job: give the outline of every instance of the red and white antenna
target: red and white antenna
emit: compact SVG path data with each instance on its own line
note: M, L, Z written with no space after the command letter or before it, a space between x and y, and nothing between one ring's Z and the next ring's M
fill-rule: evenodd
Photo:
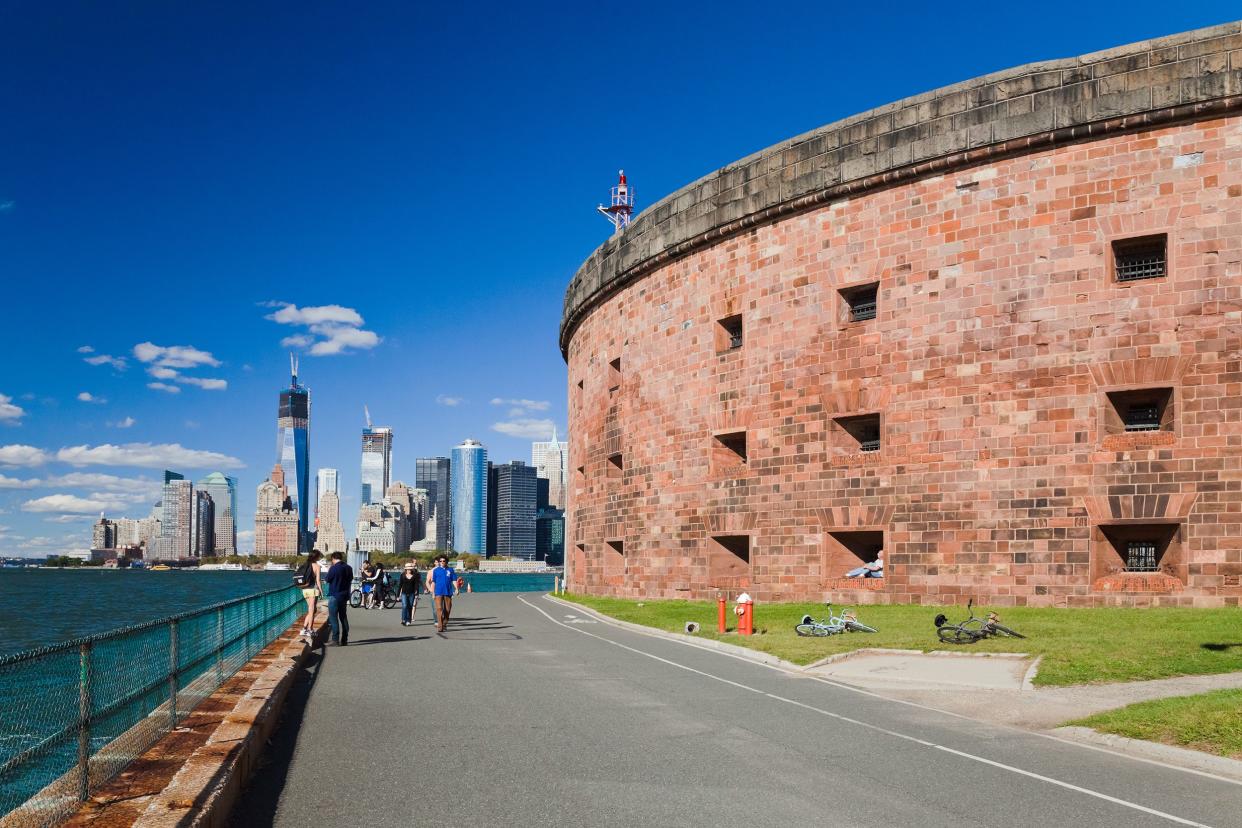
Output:
M601 204L597 209L614 227L614 232L619 232L630 225L632 217L634 202L633 190L628 186L624 170L619 170L619 184L611 189L611 204L607 207Z

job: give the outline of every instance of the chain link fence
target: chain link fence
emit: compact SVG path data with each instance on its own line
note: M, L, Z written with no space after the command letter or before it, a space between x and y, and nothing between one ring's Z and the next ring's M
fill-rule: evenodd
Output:
M306 610L299 589L282 587L191 612L61 644L0 657L0 828L33 828L58 824L76 811L79 804L172 729L190 711L282 633Z

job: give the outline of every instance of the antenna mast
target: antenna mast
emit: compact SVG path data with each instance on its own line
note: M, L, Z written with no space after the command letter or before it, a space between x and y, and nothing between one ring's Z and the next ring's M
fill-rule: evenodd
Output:
M634 203L634 197L633 190L628 186L624 170L619 170L619 183L611 189L611 201L610 206L599 205L597 209L614 227L614 234L628 227L631 222Z
M364 404L364 413L366 421L366 425L368 429L372 429L372 423L371 418L368 407Z
M290 355L291 377L291 385L295 387L297 386L297 380L298 370L297 361L295 356L291 351Z

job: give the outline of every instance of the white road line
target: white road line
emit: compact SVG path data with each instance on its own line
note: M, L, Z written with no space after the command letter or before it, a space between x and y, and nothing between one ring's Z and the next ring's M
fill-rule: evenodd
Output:
M834 719L888 735L892 737L944 752L1053 785L1168 820L1174 823L1199 828L1212 828L1210 826L1077 785L954 749L855 719L830 711L780 696L655 655L583 629L563 623L519 595L518 600L535 610L553 623L564 628L596 639L628 651L736 688L827 716Z

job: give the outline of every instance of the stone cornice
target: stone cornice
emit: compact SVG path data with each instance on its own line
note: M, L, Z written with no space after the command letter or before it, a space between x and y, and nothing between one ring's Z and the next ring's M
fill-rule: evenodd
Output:
M624 286L664 264L750 228L845 197L1000 158L1120 132L1218 116L1242 109L1242 23L1234 22L1067 59L1035 63L970 80L892 103L789 139L729 165L673 193L645 210L628 229L606 241L581 265L566 290L559 344L565 356L574 330L591 309Z

